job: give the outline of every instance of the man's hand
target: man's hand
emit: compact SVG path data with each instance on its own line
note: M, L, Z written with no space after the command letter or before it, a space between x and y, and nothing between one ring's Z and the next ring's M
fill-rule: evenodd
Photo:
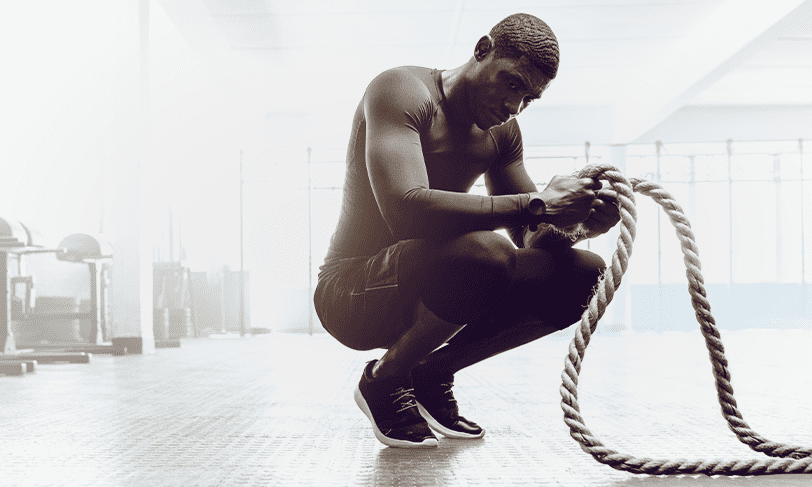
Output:
M545 202L546 209L541 221L563 228L568 227L583 221L589 217L596 197L595 190L602 188L602 183L596 179L588 178L577 179L564 176L554 176L539 196Z
M597 192L597 196L593 202L589 217L583 223L583 227L587 238L593 238L606 233L621 220L617 193L610 189L602 189Z

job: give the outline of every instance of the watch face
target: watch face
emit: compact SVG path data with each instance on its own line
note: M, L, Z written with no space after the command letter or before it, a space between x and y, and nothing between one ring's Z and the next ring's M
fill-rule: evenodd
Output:
M531 198L529 204L529 209L532 214L537 216L545 214L546 209L546 205L544 201L540 198Z

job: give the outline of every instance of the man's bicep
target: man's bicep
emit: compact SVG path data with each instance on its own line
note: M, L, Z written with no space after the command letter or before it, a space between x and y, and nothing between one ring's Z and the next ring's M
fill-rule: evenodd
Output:
M419 99L391 85L392 78L373 81L365 96L364 107L366 123L366 163L371 186L377 203L388 225L393 228L404 224L403 219L407 218L404 201L412 191L418 188L429 188L429 183L423 156L418 123L419 119L412 114L420 111L412 106L421 103ZM403 85L402 80L395 80L400 82L401 89Z
M402 194L414 187L428 187L428 178L423 157L419 133L404 123L393 112L398 108L377 106L367 111L366 124L366 162L373 190L390 193L394 192Z

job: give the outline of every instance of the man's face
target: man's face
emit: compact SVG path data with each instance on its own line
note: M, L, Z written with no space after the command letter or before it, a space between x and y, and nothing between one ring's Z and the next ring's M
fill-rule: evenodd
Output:
M540 98L552 80L546 76L524 55L517 59L496 56L494 52L490 52L478 65L473 81L469 87L469 103L476 125L483 130L505 123L516 116L534 100Z

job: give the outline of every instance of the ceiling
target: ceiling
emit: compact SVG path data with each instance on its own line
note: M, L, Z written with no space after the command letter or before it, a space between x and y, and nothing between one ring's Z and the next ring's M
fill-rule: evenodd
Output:
M328 110L350 113L367 83L382 70L403 64L443 68L455 67L467 61L477 40L501 19L515 12L528 12L545 20L558 36L561 52L559 75L543 98L519 118L527 141L538 143L631 143L678 135L673 122L675 116L696 131L696 123L706 123L709 129L729 126L728 138L742 131L756 137L767 113L776 118L773 128L791 138L804 137L812 130L812 0L733 1L717 0L508 0L497 2L479 0L357 1L302 0L159 0L160 6L191 48L201 55L226 57L264 68L260 84L267 87L263 103L268 112L317 112ZM793 110L791 117L781 110Z

